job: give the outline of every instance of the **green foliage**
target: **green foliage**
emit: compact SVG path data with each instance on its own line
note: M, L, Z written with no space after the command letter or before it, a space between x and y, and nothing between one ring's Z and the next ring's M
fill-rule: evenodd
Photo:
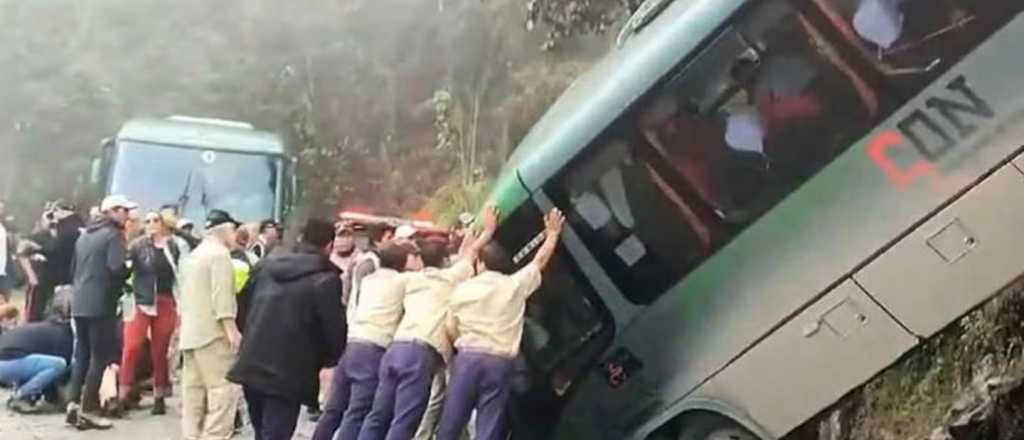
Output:
M450 227L458 224L458 216L465 212L476 214L486 203L491 183L487 181L480 181L467 186L453 182L443 185L434 195L427 207L438 224Z
M527 13L526 26L528 30L534 30L538 24L545 24L548 29L542 49L549 50L568 39L583 35L604 34L610 31L615 24L623 20L640 6L643 0L529 0L527 4Z

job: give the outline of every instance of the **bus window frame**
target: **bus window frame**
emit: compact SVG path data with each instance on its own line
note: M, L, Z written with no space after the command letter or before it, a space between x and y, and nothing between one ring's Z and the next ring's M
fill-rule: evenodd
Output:
M628 295L623 294L632 305L643 306L651 304L699 268L719 250L762 216L772 210L792 193L808 183L820 172L856 143L850 143L827 163L788 191L766 209L738 225L723 221L716 215L708 215L715 210L701 198L691 184L670 169L663 156L639 128L636 119L658 96L695 73L693 68L709 55L716 45L732 33L743 44L762 55L764 48L759 48L749 37L746 23L769 2L777 2L785 5L795 14L803 18L810 34L819 44L817 49L821 57L827 58L825 51L831 51L848 71L833 64L845 80L855 83L848 75L856 75L876 98L876 108L869 111L872 119L881 122L905 103L882 78L872 64L858 61L855 48L838 36L838 32L811 0L756 0L741 7L699 46L679 59L678 64L650 88L592 140L578 155L569 161L543 185L544 190L562 209L571 209L562 196L567 170L574 169L591 158L610 139L616 138L630 145L632 152L651 167L652 171L667 182L676 195L697 213L697 217L712 237L703 259L657 294L640 301ZM715 99L712 106L698 113L713 112L738 91L725 90ZM602 271L608 273L616 287L622 292L623 287L598 258ZM594 253L594 249L587 246L589 252Z

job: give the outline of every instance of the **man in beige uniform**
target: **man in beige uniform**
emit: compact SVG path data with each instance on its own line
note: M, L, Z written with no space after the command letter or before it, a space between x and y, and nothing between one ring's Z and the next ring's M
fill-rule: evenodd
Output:
M514 361L518 355L523 332L526 301L541 285L543 272L555 252L564 223L564 216L556 208L545 217L546 239L531 263L513 274L513 264L506 251L498 244L492 243L482 250L477 269L481 274L457 287L451 298L451 313L456 333L455 346L458 351L452 369L452 381L441 418L437 440L459 440L473 410L477 410L477 440L504 440L507 436L505 414L509 397Z
M381 359L391 342L402 316L402 304L405 294L405 278L402 272L422 269L418 248L412 245L391 243L380 247L377 251L381 267L362 280L362 300L349 306L357 309L350 316L347 345L339 360L333 376L330 395L313 436L312 440L353 439L357 437L366 416L371 411L374 395L377 388Z
M235 359L242 339L235 322L237 307L234 292L234 269L229 250L236 244L235 235L238 224L227 212L212 210L207 220L205 238L181 266L181 322L180 345L184 359L182 379L183 393L182 435L185 440L229 440L233 433L233 424L241 389L225 378Z
M473 276L473 265L479 252L491 239L497 227L497 210L490 206L484 219L484 229L479 237L467 232L455 264L445 269L449 254L445 243L428 241L421 245L421 257L426 268L421 272L408 274L403 302L404 314L394 336L394 341L388 348L381 362L380 381L371 411L358 436L359 440L411 440L420 425L429 402L432 384L436 374L448 364L452 356L452 338L449 315L450 298L455 286Z

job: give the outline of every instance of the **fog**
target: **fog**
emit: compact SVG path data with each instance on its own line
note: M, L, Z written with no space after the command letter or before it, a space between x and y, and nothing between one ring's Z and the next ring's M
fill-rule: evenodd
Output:
M474 182L494 173L516 141L557 94L608 46L606 36L574 39L558 52L543 52L544 31L525 31L525 2L517 0L239 0L225 3L205 0L0 0L0 65L4 66L0 103L0 195L19 217L35 216L45 200L60 197L90 204L80 181L101 139L112 136L123 122L132 117L186 115L242 120L285 135L297 154L309 160L304 172L314 198L312 210L334 209L348 204L373 205L385 210L411 212L427 204L437 189L464 173ZM472 165L459 168L460 152L438 147L434 95L439 90L448 90L456 102L456 124L462 131L475 133L472 147L482 150ZM469 109L477 110L469 128Z

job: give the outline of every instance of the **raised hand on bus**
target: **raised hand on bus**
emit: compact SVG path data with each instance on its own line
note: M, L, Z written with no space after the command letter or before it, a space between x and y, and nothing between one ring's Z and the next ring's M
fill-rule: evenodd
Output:
M460 250L458 258L461 260L466 259L471 262L475 260L480 251L490 242L494 235L497 228L500 215L500 211L493 203L489 203L485 208L483 218L483 230L477 235L471 226L467 228L464 234L463 244Z
M564 214L558 209L554 208L546 215L544 220L545 226L545 241L537 253L532 263L536 265L539 270L543 271L548 265L556 250L560 235L564 228L565 218Z

